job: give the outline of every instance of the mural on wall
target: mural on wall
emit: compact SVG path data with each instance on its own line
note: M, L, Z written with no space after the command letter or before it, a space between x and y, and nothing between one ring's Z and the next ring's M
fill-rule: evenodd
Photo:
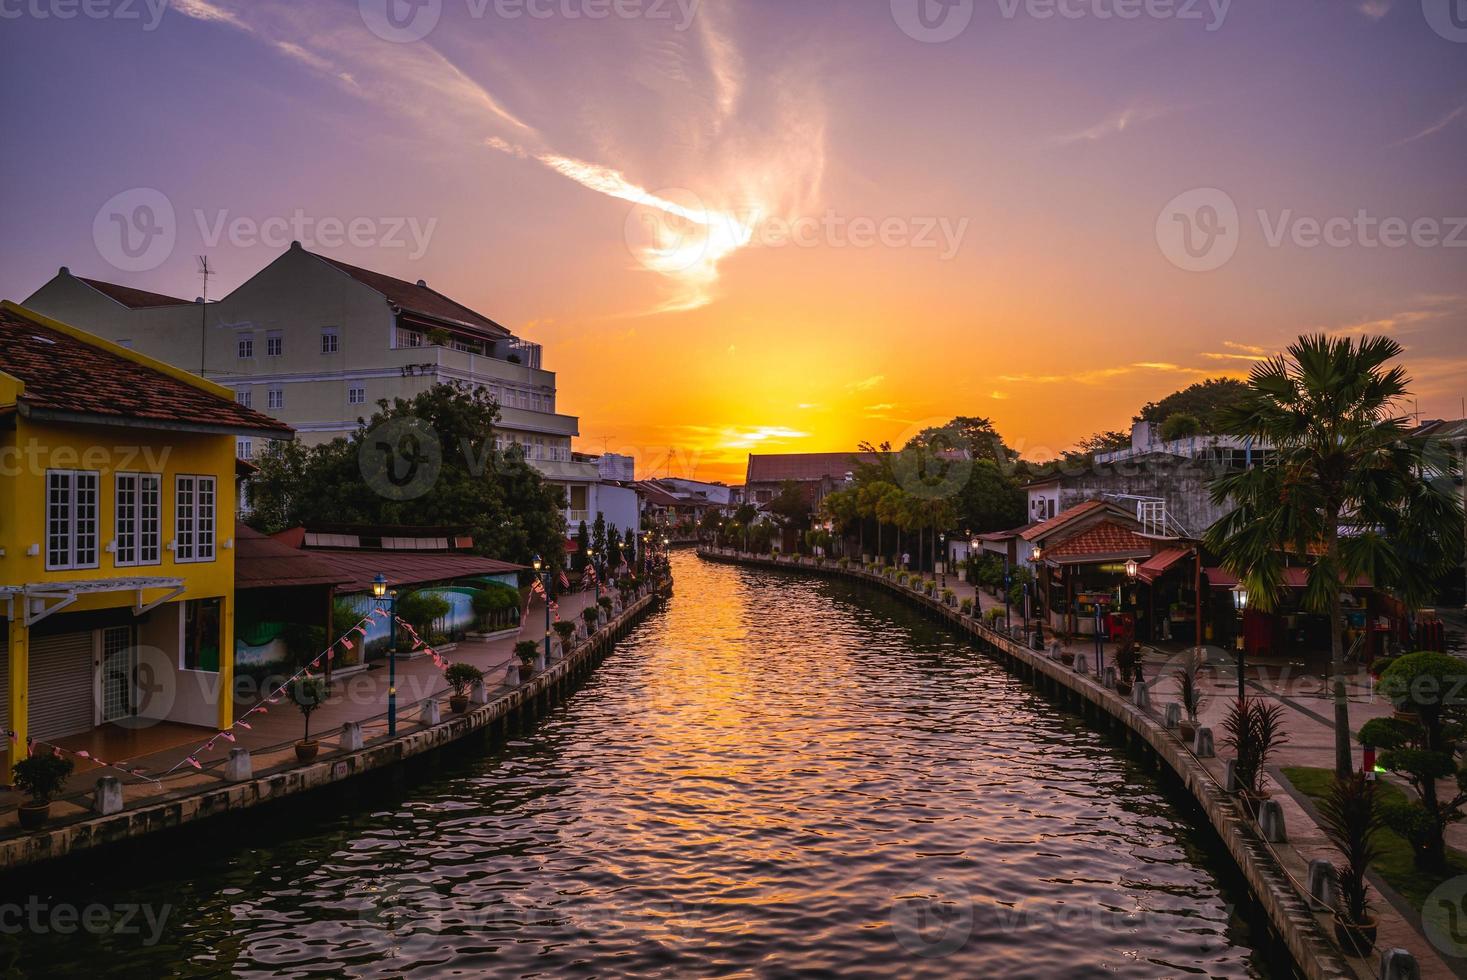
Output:
M471 597L488 582L497 582L513 588L517 586L516 576L511 573L464 581L460 584L436 586L421 589L403 590L403 594L410 592L420 592L440 597L449 604L449 612L435 621L434 630L456 639L476 624ZM367 635L364 642L358 645L359 650L364 648L367 658L385 657L388 653L391 636L391 625L385 617L372 620L367 626ZM372 610L374 599L365 593L338 596L339 607L351 610L352 618L364 617ZM337 666L344 666L338 654Z

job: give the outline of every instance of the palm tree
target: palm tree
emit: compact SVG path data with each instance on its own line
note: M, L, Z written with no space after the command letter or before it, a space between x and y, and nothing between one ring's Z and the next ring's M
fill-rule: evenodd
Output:
M1239 579L1256 608L1271 610L1282 590L1286 560L1290 555L1309 567L1303 606L1330 619L1337 776L1347 778L1352 770L1348 703L1345 690L1341 593L1361 575L1415 608L1429 597L1436 577L1454 561L1463 518L1454 483L1456 461L1450 454L1412 435L1407 419L1394 413L1410 382L1401 366L1387 366L1403 349L1388 337L1338 338L1304 336L1279 356L1254 365L1242 402L1221 414L1221 427L1230 434L1251 438L1273 448L1263 464L1216 480L1210 488L1214 503L1236 506L1206 532L1205 543Z

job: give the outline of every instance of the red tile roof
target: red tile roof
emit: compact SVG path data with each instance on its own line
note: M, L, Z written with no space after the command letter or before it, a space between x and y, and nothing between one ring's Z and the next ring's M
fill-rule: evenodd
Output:
M880 454L859 452L827 452L822 453L764 454L749 454L745 485L756 483L779 483L789 479L800 482L817 481L826 478L843 479L846 473L854 470L856 462L875 462Z
M1220 567L1207 567L1204 571L1211 586L1216 589L1231 589L1240 583L1235 574ZM1283 570L1282 586L1290 588L1306 589L1308 582L1308 569L1300 567L1290 567ZM1363 575L1357 576L1353 583L1349 585L1342 572L1341 581L1347 588L1358 589L1367 589L1373 587L1370 579Z
M511 331L487 317L430 288L420 280L414 283L338 261L317 253L309 253L384 295L392 305L403 311L420 315L470 329L497 339L511 337Z
M190 301L184 299L108 282L81 277L74 277L79 281L102 293L117 302L132 309L138 309L182 305L190 305Z
M231 397L215 393L202 378L191 384L176 370L127 352L103 340L56 323L8 302L0 306L0 370L22 381L26 388L20 399L21 409L110 420L206 427L210 431L289 438L294 432L287 424L237 404Z
M1151 556L1154 542L1132 530L1109 521L1103 521L1045 550L1044 555L1045 560L1063 563L1075 563L1089 559L1139 557Z
M236 590L302 586L327 586L349 581L330 564L307 552L291 547L288 543L262 534L242 524L236 525L235 584Z
M373 580L379 572L385 576L391 586L396 587L448 581L459 578L523 571L524 566L472 555L436 552L376 551L357 549L310 549L306 553L321 560L332 567L342 583L340 590L344 592L362 592L370 590Z

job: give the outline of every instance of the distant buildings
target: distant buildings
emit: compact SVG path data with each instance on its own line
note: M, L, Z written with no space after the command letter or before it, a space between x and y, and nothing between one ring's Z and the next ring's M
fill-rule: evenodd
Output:
M788 480L797 484L813 507L817 508L827 494L843 485L851 476L857 462L874 462L879 457L874 453L848 452L829 453L749 454L744 491L744 500L761 508L779 495Z

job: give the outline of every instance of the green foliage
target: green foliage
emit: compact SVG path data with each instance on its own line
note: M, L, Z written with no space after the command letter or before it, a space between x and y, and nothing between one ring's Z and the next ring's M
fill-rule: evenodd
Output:
M813 516L812 504L800 484L792 480L786 480L781 486L780 492L766 505L765 510L774 517L781 527L802 530L808 527Z
M540 652L540 645L534 641L518 641L514 647L514 654L525 666L533 665Z
M497 621L504 619L511 610L517 610L519 606L519 594L517 590L502 583L486 583L484 588L473 593L470 601L477 620L481 627L488 627Z
M1253 699L1233 700L1223 725L1225 733L1224 743L1236 753L1234 771L1241 788L1256 794L1260 788L1261 778L1275 749L1288 741L1288 735L1282 731L1283 708L1280 704Z
M1145 421L1154 424L1163 424L1176 414L1188 414L1198 420L1204 431L1218 432L1223 414L1245 401L1248 396L1248 386L1236 379L1214 378L1197 383L1144 406L1134 421Z
M34 804L48 803L63 787L74 767L73 760L48 750L41 750L22 759L13 766L14 787L29 795Z
M425 590L420 590L401 597L396 602L397 615L410 624L420 637L427 640L434 631L434 622L452 609L450 603L440 595L433 594Z
M318 676L301 676L292 680L288 688L288 695L292 703L297 707L304 719L304 733L303 740L309 741L309 717L323 705L329 695L329 689L324 679Z
M325 628L321 626L293 623L288 623L283 626L281 636L293 665L300 666L312 660L325 650L327 641ZM356 616L347 622L356 622Z
M1129 638L1118 645L1115 655L1116 666L1121 680L1126 683L1132 683L1140 678L1140 669L1142 662L1142 654L1139 646L1134 639Z
M598 609L594 606L589 606L582 610L581 616L590 631L594 631L597 627L598 617Z
M1340 914L1349 921L1358 924L1364 924L1370 916L1366 875L1371 865L1378 859L1380 850L1376 840L1385 824L1376 794L1377 783L1358 771L1345 779L1336 779L1328 796L1319 803L1325 834L1345 860L1335 868L1340 894Z
M1204 433L1204 423L1195 415L1183 412L1179 412L1169 416L1160 426L1159 434L1162 440L1169 441L1184 439L1194 437Z
M583 571L588 563L587 555L591 545L591 539L587 524L584 520L579 522L576 538L576 551L572 559L572 566L575 571Z
M382 401L371 419L363 420L351 438L308 447L297 441L274 442L258 461L259 471L250 481L252 511L246 520L254 528L267 534L304 524L433 525L465 529L473 538L477 553L527 564L537 552L559 563L564 539L563 494L526 463L520 449L495 450L494 432L500 410L484 389L457 383L437 385L408 400ZM361 475L362 445L378 427L392 420L413 420L432 431L441 450L441 466L436 479L423 496L397 501L380 495ZM424 465L430 458L423 446L399 445L400 459Z
M613 605L612 599L608 596L599 596L596 601L599 606L609 614L611 612Z
M1206 654L1201 650L1194 649L1183 655L1177 674L1180 703L1189 720L1195 722L1200 711L1208 699L1204 692L1201 675L1206 663Z
M960 602L960 612L964 615L971 615L973 608L973 599L969 598L963 598Z
M554 623L553 628L557 633L563 645L568 645L575 631L575 624L570 621L561 620Z
M474 665L466 662L454 662L444 672L444 677L455 696L460 697L465 696L474 683L482 680L484 675L481 669Z

